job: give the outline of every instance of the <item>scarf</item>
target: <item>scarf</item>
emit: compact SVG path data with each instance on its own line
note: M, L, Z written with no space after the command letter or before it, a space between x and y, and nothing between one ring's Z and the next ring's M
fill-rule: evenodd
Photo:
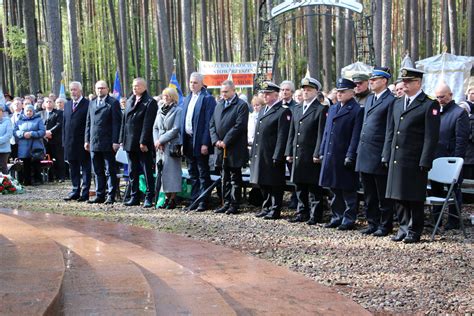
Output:
M167 114L175 105L174 103L166 104L166 103L162 105L161 110L161 112L165 117Z

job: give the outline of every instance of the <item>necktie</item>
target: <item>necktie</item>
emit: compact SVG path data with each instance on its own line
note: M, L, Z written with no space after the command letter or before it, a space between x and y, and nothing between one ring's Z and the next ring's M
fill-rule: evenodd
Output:
M378 98L376 97L378 96L374 96L374 103L376 103Z
M73 112L76 110L78 103L79 102L73 102L73 107L72 108Z
M103 106L103 104L104 104L102 99L99 99L99 108Z
M408 98L406 99L405 110L408 109L410 102L410 98Z
M303 113L305 113L308 107L308 105L304 105L303 108Z
M225 100L225 103L224 108L227 108L229 105L229 101L227 100Z
M269 108L270 107L266 106L264 112L264 116L266 114Z
M341 104L337 104L336 114L337 113L338 113L341 108Z

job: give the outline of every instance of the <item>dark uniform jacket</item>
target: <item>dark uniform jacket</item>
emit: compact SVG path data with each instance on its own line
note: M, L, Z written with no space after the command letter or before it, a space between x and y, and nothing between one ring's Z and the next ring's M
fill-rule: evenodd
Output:
M285 155L293 157L293 161L291 173L291 182L301 184L313 184L317 185L319 183L320 165L313 162L313 158L319 158L319 154L326 122L328 107L321 105L316 97L303 115L303 105L299 105L294 108Z
M211 142L209 126L210 121L215 109L216 103L215 98L203 87L200 93L194 108L192 123L193 127L193 153L195 157L201 156L201 146L204 145L208 146L209 155L213 153L213 147ZM192 97L192 92L185 99L182 106L183 110L180 134L181 136L181 143L185 144L184 138L186 134L186 117L189 103Z
M387 89L378 99L374 104L375 95L373 94L369 95L364 110L364 121L362 127L360 139L357 154L356 171L371 174L382 175L387 174L388 170L382 166L381 159L385 139L387 120L387 114L390 106L395 101L395 97L391 94L390 90Z
M466 152L464 160L464 164L467 165L474 165L474 114L469 115L469 140L467 145Z
M293 112L298 105L299 105L295 100L291 99L291 101L285 104L282 105L286 106ZM282 102L283 104L283 101Z
M90 150L93 152L97 152L112 151L112 144L115 143L118 145L122 120L122 112L120 106L119 101L108 95L104 100L103 105L99 108L99 97L90 102L89 107L89 112L87 118L85 138L85 142L90 143Z
M364 111L354 98L348 101L338 112L339 102L329 108L323 139L320 151L320 155L324 156L322 163L320 178L320 185L323 187L353 191L357 190L359 186L359 178L357 173L353 170L344 166L344 161L346 157L356 161L356 153L359 141Z
M51 139L47 139L47 143L53 145L53 144L58 145L62 145L62 133L63 115L63 111L61 110L54 109L50 112L49 116L44 122L46 130L50 130L52 134L52 138ZM45 115L47 115L47 111L45 109Z
M281 102L276 102L264 115L265 108L261 109L258 116L251 156L251 167L250 182L261 185L276 186L284 185L286 183L285 176L285 152L291 118L291 112L287 107L283 107Z
M247 103L236 96L231 100L231 103L225 109L225 101L221 100L216 107L210 122L210 134L213 146L217 141L222 140L226 145L226 152L227 158L225 162L227 167L236 168L240 168L248 163L247 136L247 128L249 112ZM218 159L219 166L222 162L223 150L217 149Z
M427 172L421 170L421 167L430 169L433 161L439 136L440 120L440 107L437 101L431 99L422 91L405 111L404 109L405 97L401 97L394 102L391 110L390 108L387 124L386 137L382 160L389 163L388 179L387 186L386 197L398 200L415 201L424 201L426 196Z
M136 96L132 95L127 101L124 115L123 116L119 142L123 144L123 150L131 152L136 152L140 151L140 144L146 145L149 151L154 151L153 136L153 126L158 110L157 102L145 91L141 97L137 104L135 104Z
M72 110L73 102L71 99L65 104L63 116L63 140L65 160L77 160L90 159L90 155L84 148L85 131L89 102L90 101L83 97L77 106L75 111Z
M466 153L470 132L469 117L466 111L460 107L453 101L452 101L441 108L440 117L440 131L438 143L436 150L435 157L433 158L446 157L459 157L464 158Z

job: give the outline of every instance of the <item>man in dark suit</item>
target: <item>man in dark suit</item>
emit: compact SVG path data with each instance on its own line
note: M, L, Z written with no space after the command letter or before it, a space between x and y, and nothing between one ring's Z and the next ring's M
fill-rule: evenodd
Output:
M392 237L393 241L403 241L407 243L419 242L423 230L424 218L424 202L426 198L427 175L432 166L433 161L439 136L440 118L440 107L437 101L429 98L421 89L423 72L412 68L401 68L401 78L404 83L405 96L398 99L393 103L393 107L389 110L386 135L382 158L382 162L389 164L386 197L395 200L396 208L400 222L400 227L397 235Z
M366 207L366 216L368 223L368 227L360 231L364 234L378 236L386 236L392 231L393 211L393 204L391 200L385 198L387 178L388 171L382 164L381 159L385 138L388 111L395 99L388 88L389 79L391 78L390 70L385 67L375 67L369 80L370 86L373 93L368 96L366 104L364 108L364 119L357 153L356 170L360 175L363 188Z
M84 148L91 153L92 160L94 171L96 178L96 198L88 203L98 203L113 204L115 200L115 196L117 189L116 167L115 154L120 147L119 140L122 118L122 113L119 102L114 98L108 95L109 89L106 81L100 80L95 85L97 98L90 102L86 126ZM106 196L106 178L107 180L107 199Z
M156 116L158 108L157 103L147 92L147 82L142 78L134 78L132 86L133 94L127 101L125 112L123 116L119 141L125 151L127 152L129 164L130 192L130 199L123 204L127 206L140 205L139 186L139 172L141 167L145 177L146 186L145 199L143 207L148 208L153 207L154 190L153 163L154 148L153 137L153 126Z
M435 92L436 97L440 105L440 130L438 144L436 149L435 158L444 157L457 157L464 158L468 144L470 131L470 125L468 113L464 109L457 105L453 99L453 94L450 88L446 83L443 82L436 87ZM437 182L431 181L432 194L435 196L444 196L444 185ZM445 227L446 230L455 229L459 229L459 220L455 217L449 216L447 225ZM459 209L461 208L462 197L461 188L462 179L459 179L455 192ZM441 206L435 206L433 209L433 218L437 221L441 211ZM449 214L458 216L455 205L449 205Z
M45 110L42 111L44 123L46 129L46 133L44 137L46 152L54 162L53 166L48 175L49 181L54 181L54 176L60 182L65 181L65 169L64 152L62 142L63 111L54 109L54 101L47 97L44 100Z
M304 78L301 82L301 87L303 90L303 104L294 108L285 155L288 162L292 163L291 176L291 182L295 183L298 203L296 216L289 220L292 222L303 222L307 221L308 225L313 225L322 220L323 204L322 206L323 190L319 185L320 164L319 153L325 126L328 107L322 105L317 99L321 84L315 78Z
M85 201L89 200L89 192L91 180L91 163L90 154L84 148L84 142L86 122L88 110L89 101L82 96L82 84L79 82L70 82L69 87L72 100L69 100L65 105L63 117L63 140L65 159L69 164L71 182L73 187L71 192L64 200L70 200ZM81 186L81 176L82 178L82 189Z
M187 162L189 175L192 185L191 198L192 202L196 200L206 189L211 183L210 176L209 159L209 155L213 153L213 149L210 136L209 124L215 108L216 102L213 96L209 94L203 84L203 76L195 71L190 76L189 86L190 92L183 102L183 111L181 128L180 133L182 140L183 148L183 152ZM201 212L206 210L207 196L192 209Z
M278 100L279 86L270 82L263 82L261 91L264 94L265 108L260 110L255 129L255 135L251 155L251 165L250 182L257 185L261 188L264 199L261 211L255 216L267 219L279 219L282 205L284 187L286 183L285 172L285 151L291 119L291 111L287 108L282 106L282 102Z
M247 103L240 99L235 92L235 87L232 81L227 80L222 83L221 90L222 99L217 105L210 123L210 132L212 144L217 148L218 158L218 162L222 161L222 186L224 205L216 210L215 213L221 213L234 214L238 212L241 195L241 187L242 177L241 168L248 163L247 136L247 127L249 112Z
M359 186L359 179L358 174L354 170L356 158L356 153L359 141L363 118L363 110L354 98L354 89L356 85L350 80L341 78L337 82L336 88L337 92L336 96L338 102L329 109L320 152L320 159L322 159L322 165L320 177L320 186L330 188L334 195L331 205L332 214L330 222L324 226L327 228L336 228L340 230L349 230L354 229L358 209L357 200L357 190Z

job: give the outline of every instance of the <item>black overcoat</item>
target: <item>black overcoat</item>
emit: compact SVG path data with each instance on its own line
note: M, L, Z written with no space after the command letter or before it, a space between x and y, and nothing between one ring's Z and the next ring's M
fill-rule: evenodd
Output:
M46 119L44 123L45 125L46 130L50 130L52 134L52 138L47 140L47 143L53 145L62 145L62 134L63 114L63 110L53 109L50 113L48 119Z
M130 152L140 152L140 144L146 145L149 151L154 151L153 134L153 127L157 112L158 109L157 102L145 91L139 101L135 104L136 97L134 94L127 100L126 107L122 120L121 131L120 133L119 142L123 144L123 150Z
M255 184L273 186L285 185L286 181L285 176L285 152L291 119L291 112L287 107L283 107L281 101L273 105L264 115L264 108L260 111L258 116L251 156L251 167L250 182Z
M397 200L414 201L424 201L426 196L427 176L427 172L421 170L421 167L431 169L439 136L440 120L440 107L437 101L431 99L422 91L412 102L408 108L404 110L405 97L401 97L394 102L392 107L389 111L387 125L386 138L382 157L383 161L389 161L389 167L386 197Z
M467 165L473 165L474 163L474 114L469 115L469 140L467 145L466 152L464 160L464 164Z
M388 111L395 99L395 98L388 89L374 102L374 94L369 95L364 110L364 121L362 127L360 139L357 154L356 171L370 174L383 175L387 174L388 169L383 167L381 162L384 143L385 139L387 120L387 115Z
M64 106L63 121L63 143L65 160L77 160L90 159L90 155L84 148L85 129L89 104L89 100L82 98L78 104L75 111L72 110L73 105L73 101L69 100Z
M359 176L354 170L344 166L344 162L345 158L349 158L356 162L356 153L359 141L361 128L363 120L363 110L353 97L338 112L339 102L329 108L323 139L320 152L320 155L324 156L322 163L320 178L320 186L325 187L350 191L354 191L358 189L359 185Z
M318 184L321 164L313 162L313 158L319 158L320 147L322 142L327 115L328 107L321 105L316 97L303 115L303 106L299 105L294 108L285 155L293 157L291 176L291 182L301 184Z
M90 102L89 107L89 112L87 117L85 137L85 142L90 143L90 148L91 152L104 152L113 150L112 145L114 142L118 145L122 120L122 113L119 101L110 96L106 96L103 105L99 107L99 97Z
M210 121L210 133L211 141L213 145L220 140L226 144L226 150L227 158L225 163L228 167L235 168L240 168L248 163L247 136L247 131L249 111L248 106L246 102L237 97L234 97L230 105L225 109L225 101L221 100L216 107ZM217 163L218 165L222 163L223 150L219 148L217 151L218 156Z
M470 130L469 117L467 112L453 101L442 107L442 111L440 114L440 131L439 138L434 159L435 158L444 157L460 157L464 159L469 139Z

